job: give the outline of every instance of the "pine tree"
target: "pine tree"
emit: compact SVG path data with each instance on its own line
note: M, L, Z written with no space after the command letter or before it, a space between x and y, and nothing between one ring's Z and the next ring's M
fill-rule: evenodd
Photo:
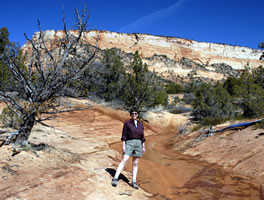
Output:
M168 97L166 92L164 88L158 80L155 74L149 71L147 65L142 60L139 54L137 50L133 56L133 59L129 67L130 73L127 74L127 82L125 90L123 97L123 101L124 101L127 109L135 108L140 111L145 111L154 106L161 104L166 106Z
M0 91L6 91L8 90L8 86L10 82L11 78L11 74L6 65L0 60ZM7 28L5 27L4 27L0 29L0 56L1 58L1 54L6 50L4 49L8 48L9 40L9 33Z
M107 101L111 101L115 99L120 99L124 91L125 83L125 73L126 75L125 69L121 60L120 56L118 56L114 50L115 49L107 49L109 50L105 50L105 54L103 60L104 69L102 74L103 80L103 89L102 94L103 98Z
M240 105L243 110L243 116L248 117L255 117L260 116L264 114L264 112L262 108L264 107L264 90L261 86L261 85L256 83L256 80L252 74L249 70L246 70L241 76L239 79L239 83L235 87L235 94L236 98L240 100Z

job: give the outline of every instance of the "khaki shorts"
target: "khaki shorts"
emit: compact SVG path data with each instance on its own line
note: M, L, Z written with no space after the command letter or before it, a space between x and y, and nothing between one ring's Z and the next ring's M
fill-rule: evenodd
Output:
M140 139L130 139L132 140L127 140L126 143L125 148L126 146L126 150L124 155L126 155L136 157L141 157L142 155L142 143Z

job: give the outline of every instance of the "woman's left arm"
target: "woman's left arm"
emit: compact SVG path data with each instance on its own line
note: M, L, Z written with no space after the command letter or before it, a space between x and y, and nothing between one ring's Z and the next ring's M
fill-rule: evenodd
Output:
M146 150L145 149L145 142L144 131L144 127L142 123L142 130L143 128L142 133L143 131L142 136L142 148L143 154L144 154Z
M146 151L145 148L145 143L146 142L142 143L142 147L143 155Z

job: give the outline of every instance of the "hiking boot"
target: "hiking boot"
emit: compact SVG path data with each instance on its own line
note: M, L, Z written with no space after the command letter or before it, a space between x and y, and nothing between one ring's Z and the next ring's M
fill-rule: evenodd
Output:
M131 185L133 188L138 189L139 189L139 187L136 182L132 182Z
M117 186L118 179L114 179L113 177L112 182L112 186L115 187Z

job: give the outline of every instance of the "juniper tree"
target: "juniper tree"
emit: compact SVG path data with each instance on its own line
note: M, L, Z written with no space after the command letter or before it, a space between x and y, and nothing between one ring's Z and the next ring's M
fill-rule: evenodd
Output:
M103 62L104 68L103 79L104 85L103 98L109 101L116 99L121 99L120 98L124 91L125 81L125 74L126 74L123 62L121 60L120 56L117 55L113 49L106 49L104 53Z
M0 89L1 91L5 91L9 89L10 89L9 84L12 80L12 76L5 63L0 60ZM9 40L9 33L7 28L5 27L4 27L0 29L0 56L3 53L6 48L8 48Z
M208 124L213 125L220 122L231 118L235 116L236 107L235 106L232 101L232 98L225 88L223 88L222 84L218 83L216 85L206 84L208 83L203 83L194 91L195 97L195 98L192 102L193 110L193 114L196 119L205 124Z
M256 75L255 72L260 71L262 71L262 67L255 69L251 73L247 68L242 74L239 78L239 80L235 86L235 90L234 88L236 98L239 99L239 106L242 108L243 112L243 116L248 117L258 117L263 115L264 113L263 109L264 105L264 89L262 88L263 80L260 79L263 77L262 74Z
M125 84L126 80L126 73L123 62L122 62L121 58L118 54L115 49L107 49L103 51L102 52L102 59L96 64L100 66L100 70L97 70L95 74L91 77L91 81L87 83L83 82L84 85L93 93L98 97L107 101L120 100L121 97L124 91Z
M129 67L129 73L127 73L127 81L124 93L122 98L125 104L126 109L130 109L134 108L140 111L146 111L150 108L160 104L166 105L168 97L166 92L161 83L158 79L155 73L149 71L147 65L142 60L139 54L137 50L133 56L133 59Z
M262 65L256 68L253 68L252 71L252 75L254 79L254 82L259 85L264 89L264 68Z

